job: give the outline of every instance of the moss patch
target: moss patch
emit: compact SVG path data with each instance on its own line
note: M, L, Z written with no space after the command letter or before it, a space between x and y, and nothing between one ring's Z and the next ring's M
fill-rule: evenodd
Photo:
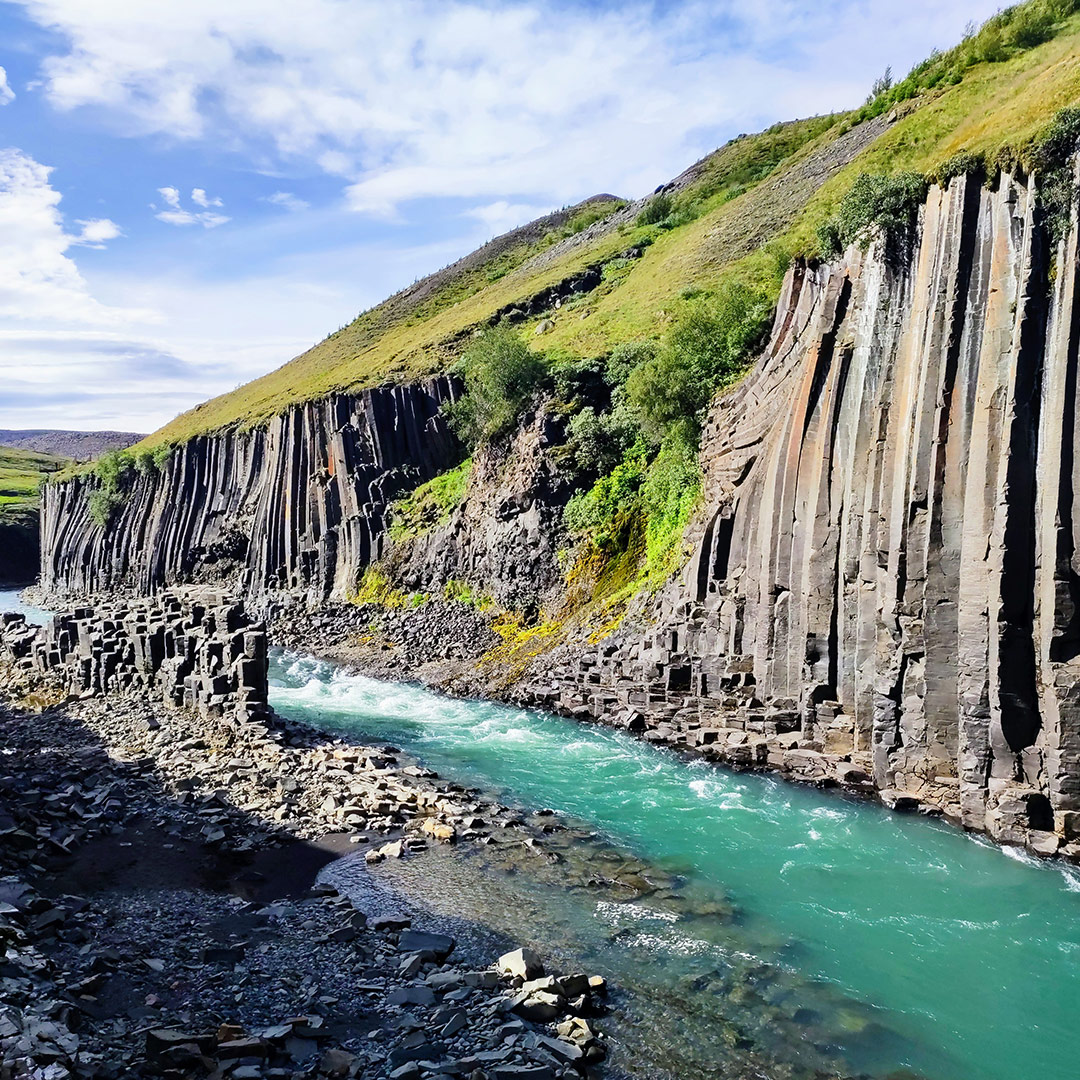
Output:
M454 468L433 478L391 504L389 535L392 541L397 542L420 535L448 522L453 512L463 501L472 464L471 457Z

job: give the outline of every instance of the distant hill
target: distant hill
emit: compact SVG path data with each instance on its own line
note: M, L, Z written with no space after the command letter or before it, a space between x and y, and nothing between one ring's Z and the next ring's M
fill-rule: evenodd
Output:
M108 450L125 448L144 438L140 433L109 431L71 431L51 429L0 429L0 446L34 451L80 461L92 460Z

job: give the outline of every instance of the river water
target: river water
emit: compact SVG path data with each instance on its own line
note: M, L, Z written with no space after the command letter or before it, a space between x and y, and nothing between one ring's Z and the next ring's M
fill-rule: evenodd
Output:
M0 613L9 612L15 612L23 614L31 624L44 624L51 616L51 612L24 602L21 597L21 590L13 589L0 589Z
M1012 849L1002 849L933 820L893 814L876 805L695 762L617 732L490 702L450 699L422 688L350 675L337 665L275 650L271 660L271 701L280 713L358 741L390 742L449 779L521 808L552 807L560 827L542 842L547 855L500 846L437 847L425 858L382 864L383 882L440 914L470 921L607 976L619 988L608 1021L617 1069L652 1080L743 1077L801 1080L824 1074L950 1080L1065 1080L1080 1074L1080 872ZM324 871L341 887L361 886L371 872L361 858L349 857ZM39 622L49 614L0 589L0 611L16 610Z
M657 1077L806 1077L826 1073L947 1080L1063 1080L1080 1074L1080 874L974 838L940 822L889 813L879 806L694 762L614 731L489 702L449 699L416 686L378 682L321 661L279 653L272 658L272 703L281 713L359 740L390 742L449 778L521 807L551 807L570 828L551 837L557 863L530 855L509 866L507 854L469 845L433 853L440 875L433 879L429 857L386 866L387 879L427 898L432 911L477 917L498 931L583 961L629 991L614 1011L615 1061L633 1075ZM348 884L349 859L336 872Z

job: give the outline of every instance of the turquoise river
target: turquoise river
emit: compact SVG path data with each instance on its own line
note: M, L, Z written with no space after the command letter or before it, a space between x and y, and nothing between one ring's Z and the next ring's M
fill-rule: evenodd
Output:
M857 1075L960 1080L1060 1080L1080 1076L1080 875L1072 868L992 845L941 822L891 813L876 805L692 761L615 731L489 702L445 698L415 685L386 684L307 657L277 653L272 666L272 702L281 713L360 741L389 742L449 779L522 807L551 807L579 838L554 876L488 871L488 925L579 958L628 990L615 1022L631 1032L621 1066L636 1075L680 1077ZM613 850L628 853L662 877L665 887L629 899L575 884L572 855L610 859Z
M443 776L513 806L554 809L566 827L556 864L534 856L518 865L468 854L468 844L390 868L410 897L429 895L433 912L471 918L487 928L608 976L617 990L605 1027L613 1036L612 1073L670 1080L740 1077L785 1080L838 1076L931 1080L1069 1080L1080 1075L1080 871L964 834L943 822L889 813L877 805L695 762L615 731L493 703L443 697L419 686L375 681L324 661L275 651L271 671L271 700L280 713L361 742L391 743ZM336 871L344 886L369 874L361 859L346 857ZM48 615L0 591L0 610L22 609L36 622ZM604 888L629 873L640 889Z

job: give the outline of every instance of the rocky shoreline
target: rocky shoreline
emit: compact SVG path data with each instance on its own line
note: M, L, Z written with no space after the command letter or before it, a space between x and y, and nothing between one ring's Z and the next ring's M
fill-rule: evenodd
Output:
M517 811L489 803L382 748L359 747L275 717L243 719L153 705L139 693L75 700L49 681L8 670L0 673L0 740L0 933L5 949L0 976L0 1077L63 1080L67 1077L181 1076L244 1079L328 1076L375 1078L467 1077L471 1080L542 1080L581 1075L604 1056L603 1038L593 1026L606 988L599 977L547 975L529 950L512 950L496 962L432 927L419 910L370 917L347 897L312 883L320 866L346 851L366 851L367 860L421 857L430 843L537 843Z
M485 657L503 641L492 629L490 615L465 602L429 599L421 607L386 607L375 604L328 604L315 613L288 608L275 615L270 628L272 641L340 662L352 670L378 678L419 680L437 690L454 695L496 698L514 704L539 708L576 720L619 727L642 738L735 770L771 773L787 781L843 791L846 795L877 801L894 811L942 818L968 831L972 827L962 816L956 778L941 777L919 790L876 787L871 752L845 749L816 740L797 730L748 730L722 709L701 717L692 708L676 711L665 701L653 707L648 701L632 708L571 707L565 703L556 678L526 669L511 680L492 679ZM1021 792L1014 799L999 796L989 836L999 843L1022 845L1038 855L1080 863L1080 826L1065 814L1065 835L1030 827L1031 806ZM544 665L553 664L559 653L542 655Z

